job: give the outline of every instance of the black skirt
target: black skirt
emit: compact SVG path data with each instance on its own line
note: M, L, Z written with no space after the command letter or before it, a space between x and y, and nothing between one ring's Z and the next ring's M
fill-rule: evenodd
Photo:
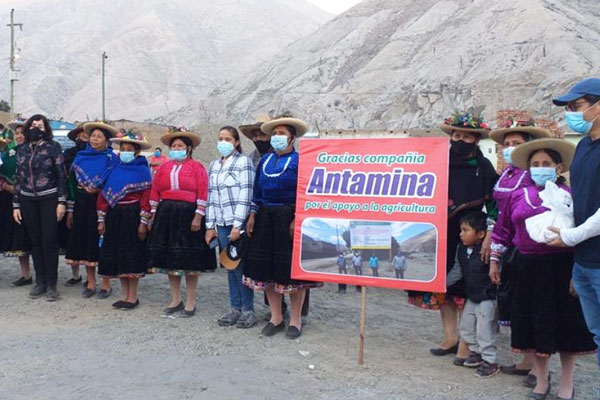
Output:
M215 251L210 249L205 242L205 226L203 222L199 231L195 232L191 231L191 224L195 214L196 204L182 201L164 200L158 205L148 240L148 262L149 272L159 272L174 275L192 274L216 269L216 258Z
M265 206L261 207L256 217L253 236L250 242L244 266L244 284L254 289L262 290L272 286L277 292L287 293L302 289L322 286L322 283L302 281L291 279L292 250L293 242L289 234L289 226L294 217L295 205L287 205L283 206Z
M514 270L518 275L515 282L511 320L511 345L516 352L533 352L542 356L548 356L556 352L579 354L594 353L597 347L585 323L580 303L578 299L570 295L569 290L573 264L573 254L568 252L543 255L525 255L517 252L514 264Z
M27 256L31 250L31 242L29 237L23 224L17 224L14 220L12 214L13 210L12 203L12 194L5 191L0 191L0 233L0 252L5 254L7 256Z
M98 263L99 251L99 240L96 203L98 194L91 194L85 191L78 191L75 196L75 203L73 213L73 225L70 234L65 258L67 264L78 264L95 267Z
M98 268L98 274L107 277L131 278L144 276L147 270L147 265L145 243L138 238L138 230L140 223L140 203L124 205L117 204L114 208L110 209L105 218L105 230L103 243L100 249Z

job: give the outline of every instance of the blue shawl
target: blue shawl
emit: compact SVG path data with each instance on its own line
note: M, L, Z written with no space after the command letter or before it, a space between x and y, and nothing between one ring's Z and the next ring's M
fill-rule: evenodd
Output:
M108 173L117 163L117 158L111 147L107 147L107 149L100 151L94 149L88 144L86 149L79 151L76 156L71 167L74 173L78 184L87 189L96 189L100 188L105 180Z
M102 191L102 195L112 208L116 204L129 193L145 190L151 187L152 183L152 177L150 171L149 165L146 158L142 156L137 156L133 162L129 163L122 163L119 158L116 165L108 174Z

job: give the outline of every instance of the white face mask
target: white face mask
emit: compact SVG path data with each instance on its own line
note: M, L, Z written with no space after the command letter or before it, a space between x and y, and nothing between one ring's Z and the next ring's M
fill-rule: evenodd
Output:
M280 152L284 150L288 147L288 137L283 135L272 135L270 139L270 143L273 148L276 152Z

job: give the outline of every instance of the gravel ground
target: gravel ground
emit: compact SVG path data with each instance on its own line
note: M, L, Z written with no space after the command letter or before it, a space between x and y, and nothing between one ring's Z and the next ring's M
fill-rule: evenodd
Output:
M262 295L255 296L260 325L249 330L219 327L215 321L228 307L226 272L222 270L201 276L196 317L189 319L163 319L159 312L170 301L166 276L149 276L140 283L140 307L132 312L113 310L110 305L118 295L118 282L114 295L107 300L81 299L80 288L59 287L61 298L57 303L28 299L28 288L10 288L10 282L18 277L17 260L0 258L0 399L245 399L453 399L525 399L529 390L522 387L518 378L500 375L484 380L475 378L472 370L451 366L452 357L435 358L427 350L440 340L439 313L420 310L408 305L404 292L369 288L367 306L367 336L364 366L357 366L357 353L360 294L349 288L347 294L339 295L334 284L311 292L311 308L301 339L290 341L282 334L269 338L259 336L266 310L262 303ZM579 357L576 373L578 399L594 399L594 388L600 381L594 356ZM501 362L508 363L512 358L508 349L508 331L502 331ZM61 258L59 282L67 280L71 271ZM552 357L553 382L558 382L558 357Z

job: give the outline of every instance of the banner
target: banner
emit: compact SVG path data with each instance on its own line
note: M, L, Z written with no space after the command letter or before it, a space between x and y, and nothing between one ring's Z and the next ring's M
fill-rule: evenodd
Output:
M371 138L367 139L302 139L299 144L300 159L295 226L292 275L294 279L424 291L445 292L448 179L448 140L444 138Z

